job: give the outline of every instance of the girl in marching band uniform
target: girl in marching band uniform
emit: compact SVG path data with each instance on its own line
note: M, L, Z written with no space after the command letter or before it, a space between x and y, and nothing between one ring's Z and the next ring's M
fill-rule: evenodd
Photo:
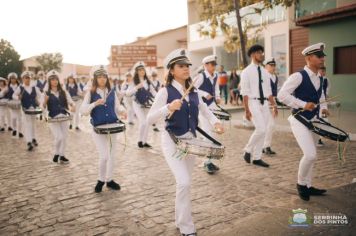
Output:
M47 85L47 80L46 80L44 71L38 71L37 74L37 78L36 87L38 87L41 93L41 101L43 101L44 93L46 89ZM40 119L41 121L43 117L45 117L47 111L43 109L43 111L41 115L40 114Z
M145 68L145 64L141 61L140 61L135 64L133 68L135 71L134 77L133 79L134 85L129 87L126 93L127 96L135 95L133 103L133 108L139 122L139 138L138 147L141 148L147 147L148 148L152 147L147 142L148 130L148 126L146 116L149 107L156 93L150 82L147 77Z
M5 101L7 100L6 95L8 91L7 84L7 80L4 78L0 77L0 102L3 104L0 104L0 132L6 131L5 130L5 121L7 110L5 104L6 104Z
M65 90L63 90L59 80L59 74L56 70L52 70L47 73L48 83L48 89L45 95L43 107L48 109L49 119L54 119L68 116L69 113L68 108L73 112L75 111L75 105L70 96ZM66 142L68 131L68 119L63 121L54 122L49 124L52 133L55 139L55 154L52 162L64 163L68 163L70 161L64 156L66 146Z
M21 139L23 137L22 130L21 113L20 109L9 109L10 113L10 120L8 125L12 128L12 136L14 137L18 134ZM13 94L20 84L19 80L18 82L18 77L16 73L13 72L8 75L9 83L7 97L8 100L11 101L13 100Z
M13 100L20 100L22 108L25 109L35 108L39 106L39 102L41 99L41 93L39 89L35 85L31 84L31 73L28 71L24 71L21 75L22 80L22 84L17 88L13 95ZM38 146L35 133L35 115L30 115L23 113L22 116L22 120L25 131L25 137L27 144L28 151L32 151L34 146Z
M161 84L157 77L157 74L156 70L153 70L151 74L151 81L152 85L156 92L156 94L161 87ZM159 130L156 126L156 124L153 124L153 129L155 132L159 132Z
M83 93L81 89L78 85L74 76L75 75L71 75L67 77L66 85L66 89L70 95L72 99L75 103L75 107L79 108L81 104L81 98L83 95ZM72 129L73 127L74 126L76 130L79 130L79 124L80 118L79 113L79 109L76 109L76 110L73 115L73 120L70 121L70 124L69 129Z
M120 104L118 97L114 89L111 89L108 77L108 74L104 66L93 67L94 79L92 85L91 91L86 94L79 112L82 114L91 116L91 124L95 127L108 124L116 124L119 122ZM110 135L93 132L93 138L98 150L100 158L99 163L99 176L98 181L95 187L95 192L100 193L105 182L106 182L108 188L115 190L120 190L120 185L113 180L113 176L114 160L116 152L117 136L116 132Z
M219 120L211 112L198 94L197 90L193 88L182 102L181 99L192 82L190 76L189 67L191 64L183 49L177 49L170 53L165 60L165 65L169 72L166 83L166 87L159 91L148 114L148 123L150 124L162 119L166 118L166 130L162 131L161 142L162 149L166 160L176 180L175 223L183 235L196 235L196 231L191 214L190 188L195 158L191 156L181 159L174 157L177 150L176 145L171 138L170 133L179 138L192 138L196 137L196 130L198 123L198 115L201 112L215 128L218 133L223 133L223 127ZM172 112L174 112L170 118L166 117Z
M129 87L133 87L134 85L132 75L128 72L124 75L126 76L126 80L123 86L124 98L124 104L125 104L127 109L128 123L130 125L134 125L133 121L134 119L135 114L133 108L133 95L129 96L126 94Z

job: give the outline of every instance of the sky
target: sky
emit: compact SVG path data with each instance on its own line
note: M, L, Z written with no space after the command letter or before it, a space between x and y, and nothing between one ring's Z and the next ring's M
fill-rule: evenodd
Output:
M181 0L67 0L0 0L0 37L10 42L23 59L43 53L61 52L64 58L64 62L84 65L107 64L111 45L118 45L132 42L138 37L146 36L170 29L176 28L187 24L187 0Z

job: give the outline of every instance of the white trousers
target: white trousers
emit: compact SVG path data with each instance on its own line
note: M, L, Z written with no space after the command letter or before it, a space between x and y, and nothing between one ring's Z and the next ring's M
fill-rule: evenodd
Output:
M307 185L308 187L312 186L313 167L317 157L316 148L316 142L319 136L313 133L304 125L297 120L291 115L288 119L290 123L292 131L295 137L300 148L302 149L303 155L302 159L300 160L298 174L298 184L303 185Z
M251 112L252 116L252 123L254 124L255 128L255 129L250 138L247 144L244 149L247 152L252 154L252 158L253 160L257 160L261 159L262 154L262 150L266 132L268 121L270 116L270 112L267 101L265 101L264 105L261 105L259 100L251 100L253 99L249 100L249 108Z
M68 131L68 127L69 123L68 121L63 121L59 122L54 122L49 124L49 126L54 137L54 139L55 155L64 156L65 154L66 143Z
M99 134L93 132L92 135L98 151L99 155L99 175L98 179L103 182L107 181L108 182L112 180L113 178L113 172L115 155L116 147L116 142L117 134L109 134L111 135Z
M11 109L10 112L10 120L9 124L13 129L17 131L17 135L18 137L19 133L22 133L22 128L21 113L21 109Z
M275 123L275 119L270 110L269 114L269 118L267 126L265 138L263 148L271 147L273 131L274 131Z
M6 112L5 110L6 115L5 115L7 127L11 127L12 129L11 114L11 110L10 108L6 108Z
M191 195L190 191L191 187L192 177L193 168L194 168L195 157L191 156L181 159L177 159L174 155L176 152L176 144L172 140L167 131L163 130L161 136L161 140L162 150L168 165L175 178L176 184L175 214L175 222L176 226L180 229L180 232L185 234L194 233L196 230L193 222L191 206Z
M73 127L77 127L79 126L80 116L79 109L81 105L82 101L83 100L77 100L79 101L75 101L75 112L71 112L71 115L74 117L72 118L74 119L70 120L70 124L74 125L73 126Z
M133 103L132 98L129 98L125 97L124 100L125 104L127 108L127 114L128 122L132 122L134 121L134 117L135 113L133 109Z
M27 143L32 142L33 139L36 139L35 134L35 125L36 115L32 115L22 114L22 119L24 128L24 132L25 138Z
M134 101L133 104L133 108L136 115L138 119L139 123L139 141L143 142L141 143L145 143L147 142L148 130L148 126L147 117L148 109L146 108L142 108L141 105Z
M6 123L5 121L7 113L7 109L6 106L0 106L0 128L5 128L5 123Z

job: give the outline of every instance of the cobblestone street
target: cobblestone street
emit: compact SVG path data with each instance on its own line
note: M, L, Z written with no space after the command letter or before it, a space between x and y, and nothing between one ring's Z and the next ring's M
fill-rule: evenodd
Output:
M118 135L118 146L114 178L122 187L121 191L110 191L106 187L102 193L96 194L93 190L97 180L98 166L98 154L91 136L91 130L87 120L82 119L82 131L69 131L66 156L71 162L67 165L60 165L52 163L53 151L52 135L46 123L36 121L39 146L32 152L27 152L24 140L11 138L10 132L0 133L1 162L0 169L0 235L173 235L180 235L174 224L174 208L175 182L160 150L160 133L150 130L149 141L153 149L138 150L137 145L137 124L127 127L126 136L126 148L124 134ZM263 158L272 166L268 169L246 164L242 158L243 148L253 130L239 128L233 123L225 123L226 133L219 138L226 147L226 157L219 163L220 171L214 175L209 175L202 169L202 159L197 159L193 177L192 196L193 216L199 235L264 235L269 232L267 227L284 228L283 234L309 233L307 229L288 229L288 216L292 214L292 208L313 209L319 212L328 212L336 202L345 202L345 207L350 207L351 211L344 212L342 208L338 212L348 214L350 225L342 227L339 232L351 232L355 227L355 187L350 193L353 198L334 198L338 191L332 191L325 197L312 197L310 202L303 202L297 195L295 187L298 164L302 154L291 132L276 131L274 135L273 148L277 151L277 155ZM325 139L325 146L318 149L318 159L315 167L314 178L314 186L330 189L350 184L356 176L356 142L349 142L346 153L346 162L341 166L336 155L336 143ZM282 216L279 224L271 225L263 224L265 217L277 218ZM238 229L246 229L253 226L254 232L237 234ZM314 227L312 232L320 232Z

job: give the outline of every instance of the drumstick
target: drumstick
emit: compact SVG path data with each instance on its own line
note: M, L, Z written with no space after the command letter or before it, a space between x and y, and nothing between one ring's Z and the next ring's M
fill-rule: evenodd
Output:
M328 98L329 99L326 99L323 101L316 104L314 105L317 106L321 104L326 103L327 103L331 101L340 96L341 95L336 95L336 96ZM305 109L301 109L303 110L300 110L294 114L293 113L294 116L300 113L301 112L305 111Z
M183 101L189 93L190 91L193 87L198 78L193 81L185 92L180 100L182 103ZM169 114L168 119L170 119L174 113L175 111L175 110L173 111Z

